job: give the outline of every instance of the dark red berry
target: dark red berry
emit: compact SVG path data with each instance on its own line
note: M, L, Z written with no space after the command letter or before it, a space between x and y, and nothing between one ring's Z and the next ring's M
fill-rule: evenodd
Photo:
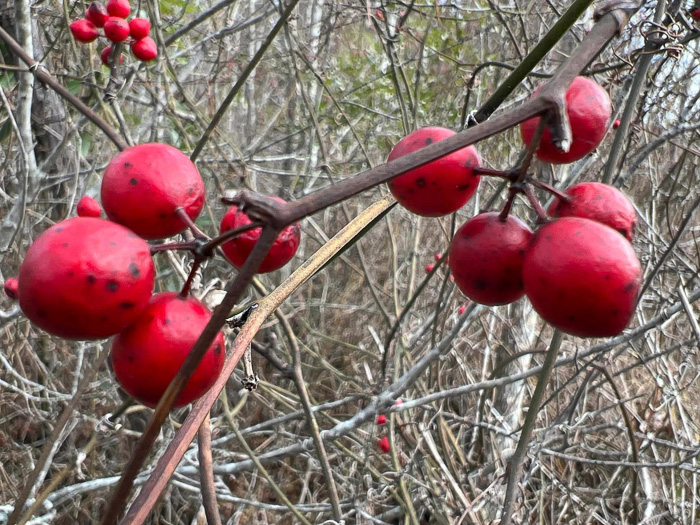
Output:
M387 423L387 419L385 415L383 414L381 414L377 416L376 424L379 425L383 425Z
M618 129L621 123L620 119L616 119L613 123L613 129Z
M631 244L616 231L598 222L576 217L565 217L544 225L536 231L527 250L523 267L523 280L526 293L536 311L550 324L566 333L582 337L611 337L619 334L629 323L635 308L641 281L641 268Z
M419 168L410 171L393 179L388 183L390 191L401 205L410 211L419 215L431 217L443 216L453 212L462 207L476 191L480 178L472 172L474 168L480 166L481 161L478 152L472 145L459 150ZM418 150L431 144L452 136L454 132L448 129L436 127L425 127L411 133L398 142L389 155L388 160L391 161Z
M697 9L693 9L690 13L691 17L696 21L700 21L700 8L695 8Z
M557 198L550 206L548 212L551 217L566 217L570 216L590 219L606 225L618 231L631 242L633 240L637 219L634 207L630 200L619 190L606 184L594 182L576 184L563 192L571 198L568 202Z
M6 279L4 283L4 292L8 298L14 300L18 299L18 279L15 277L11 277Z
M570 163L580 159L595 150L604 138L612 111L611 103L607 93L600 85L584 77L576 77L566 93L566 106L572 134L572 141L569 152L565 153L558 150L554 144L549 129L545 128L536 156L543 161L556 164ZM539 116L522 123L520 129L522 139L526 145L530 144L539 123Z
M109 46L108 46L101 51L100 56L102 62L105 66L110 67L109 61L109 57L111 53L113 47ZM119 64L122 64L124 61L124 56L120 53L119 60Z
M86 195L82 197L77 206L76 210L79 217L100 217L102 211L100 206L98 202L94 199Z
M29 248L21 267L19 280L22 284L19 293L20 307L31 322L52 334L69 339L101 339L118 333L135 320L148 303L153 288L155 272L148 244L123 226L99 218L75 217L56 224L41 234Z
M123 18L112 16L105 22L104 29L105 36L114 43L119 43L125 41L129 36L130 32L128 23Z
M109 13L105 6L99 1L91 2L86 11L86 19L93 23L97 28L102 28L109 17Z
M157 47L153 39L148 36L132 44L131 48L134 55L138 60L145 62L153 60L157 57Z
M98 38L99 34L95 25L87 19L79 19L70 24L70 30L74 38L78 41L84 43L92 42Z
M131 37L138 41L148 36L151 28L150 21L146 19L142 18L133 18L129 23Z
M211 317L210 311L199 301L191 297L184 298L173 292L155 294L137 320L113 339L111 359L116 379L126 392L146 406L155 407L195 344ZM223 366L225 351L223 334L219 332L173 406L178 407L190 403L205 394L217 379Z
M299 247L301 232L301 228L299 222L288 226L281 231L270 250L260 265L257 273L266 273L274 271L282 267L292 259ZM250 230L225 243L221 247L228 260L237 268L242 267L261 234L262 229L258 227ZM239 211L238 206L233 206L227 211L222 220L220 228L220 234L250 224L252 220L243 212ZM279 202L285 202L281 199L276 198Z
M187 226L176 214L177 208L182 208L192 220L195 220L203 208L205 196L205 186L197 169L187 156L175 148L166 144L149 143L128 148L116 156L105 170L101 190L101 201L107 215L110 219L127 227L146 239L159 239L173 236L185 230Z
M131 10L130 4L128 0L109 0L107 3L106 8L110 16L114 17L118 17L124 19L130 14Z
M381 450L385 453L389 453L390 449L390 445L389 440L387 436L384 436L379 440L378 445Z
M478 303L489 305L501 305L510 303L523 296L522 267L525 251L532 236L532 232L522 221L511 215L501 222L499 212L479 214L461 226L453 238L450 249L450 267L458 287L468 298Z

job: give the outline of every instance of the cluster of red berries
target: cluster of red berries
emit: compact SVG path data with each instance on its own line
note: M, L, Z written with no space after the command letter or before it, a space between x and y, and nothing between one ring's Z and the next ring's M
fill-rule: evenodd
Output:
M57 223L40 235L28 249L20 269L19 279L11 278L4 283L7 296L18 299L23 313L36 325L50 333L68 339L99 339L113 336L111 363L117 380L130 395L147 406L155 406L211 318L211 314L204 304L189 295L188 291L153 293L155 272L150 245L145 241L170 237L185 231L199 215L205 202L205 186L197 169L187 156L172 146L154 143L132 147L118 154L108 165L102 180L101 199L108 220L100 218L102 211L96 200L86 195L77 206L77 216ZM174 406L182 406L200 397L213 385L223 366L225 351L223 335L220 331L176 402ZM277 270L291 259L299 246L300 226L294 223L281 233L259 271ZM256 228L223 244L222 249L234 266L241 267L260 234L262 228ZM244 213L233 207L225 215L221 225L222 232L250 222Z
M549 209L549 215L555 218L533 232L525 223L509 214L509 207L502 213L482 213L461 226L452 240L448 262L457 286L470 300L491 306L509 304L526 294L536 311L553 326L567 333L583 337L617 336L627 325L634 311L641 282L641 267L631 245L636 219L633 205L622 193L612 187L597 183L585 183L568 188ZM469 146L398 177L389 182L389 188L400 204L416 214L432 217L454 212L466 203L478 188L480 159L475 147ZM556 164L575 162L596 149L606 135L612 112L611 102L604 89L589 79L577 77L566 92L566 105L572 133L572 142L568 152L562 152L555 145L548 128L544 130L536 154L540 160ZM453 132L441 128L426 127L403 137L389 155L389 161L451 136ZM521 124L521 136L526 146L531 143L539 124L539 116ZM434 270L431 264L426 267L426 273Z
M98 29L102 29L105 37L115 44L125 42L130 38L132 54L139 60L145 62L155 59L157 55L157 47L155 42L149 35L151 26L149 20L142 18L132 18L128 23L126 19L132 10L128 0L109 0L105 6L100 1L94 1L89 5L84 18L74 21L70 26L71 32L76 40L83 43L89 43L95 41L100 35ZM112 51L111 45L104 48L100 54L103 64L109 66L109 57ZM119 63L123 63L123 56L119 55Z
M390 444L388 436L384 435L377 441L377 445L381 451L385 453L389 453L390 449ZM380 427L386 425L387 421L386 415L382 414L379 414L376 419L376 425ZM399 397L394 404L395 406L400 405L404 402Z

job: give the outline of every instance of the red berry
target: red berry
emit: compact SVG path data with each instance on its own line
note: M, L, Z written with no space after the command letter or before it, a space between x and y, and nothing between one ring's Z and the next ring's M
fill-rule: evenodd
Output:
M101 213L101 208L99 204L96 200L91 197L86 195L82 197L77 206L76 212L79 217L100 217Z
M195 220L203 208L205 196L205 186L197 169L187 156L175 148L166 144L149 143L128 148L116 156L105 170L101 190L101 201L107 215L110 219L131 229L145 239L159 239L173 236L185 230L187 226L176 214L177 208L183 208L191 219Z
M439 262L443 257L443 255L439 253L436 253L434 256L436 262ZM449 263L449 258L446 254L445 257L445 263Z
M10 299L15 300L18 298L18 279L15 277L11 277L6 279L4 283L4 292Z
M386 435L379 440L378 445L381 450L385 453L389 453L390 449L389 439Z
M107 3L106 8L110 16L114 17L118 17L124 19L130 14L131 10L130 4L128 0L109 0Z
M377 416L376 424L378 425L382 425L386 424L387 420L386 416L383 414L381 414Z
M105 6L99 1L93 1L88 7L86 14L86 19L93 23L97 28L102 28L109 17L109 13Z
M130 31L128 23L122 18L112 16L105 22L104 29L105 36L114 43L119 43L124 41L129 37Z
M301 232L301 228L299 222L288 226L281 231L270 250L259 266L258 273L266 273L274 271L282 267L292 259L299 247ZM235 267L240 269L243 265L261 234L262 229L258 227L250 230L225 243L221 247L226 257ZM252 220L243 212L239 211L238 206L233 206L227 211L222 220L220 228L221 233L250 224ZM274 198L283 203L283 199Z
M476 191L480 178L473 173L473 168L480 166L481 161L477 150L472 146L468 146L419 168L410 171L393 179L388 183L390 191L401 205L412 212L423 216L434 217L446 215L455 211L462 207ZM451 137L455 133L448 129L436 127L425 127L411 133L398 142L389 155L388 160L391 161L420 149L433 143Z
M557 164L573 162L582 158L597 148L604 138L612 111L611 103L607 93L602 87L593 81L583 77L576 77L566 93L566 105L572 133L572 142L569 152L565 153L559 151L554 145L549 129L545 128L537 154L538 158L546 162ZM526 145L530 144L539 123L539 116L522 123L520 129L522 139Z
M577 217L566 217L545 225L535 232L525 256L523 267L523 280L526 293L536 311L548 322L564 332L581 337L606 337L618 335L629 323L635 308L641 281L641 268L631 244L614 230L600 223Z
M28 249L20 271L20 306L26 316L36 325L52 334L69 339L101 339L118 333L135 320L149 301L152 291L155 273L148 244L123 226L99 218L75 217L56 224L41 234Z
M491 212L478 215L461 226L453 238L450 249L450 267L458 287L469 299L479 303L493 306L511 303L523 296L522 267L525 252L533 233L522 221L511 215L501 222L499 213Z
M98 38L99 34L94 24L86 19L79 19L70 24L70 30L74 38L78 41L84 43L92 42Z
M458 315L462 316L461 315L466 311L466 305L463 305L459 307L458 311Z
M432 272L435 266L435 265L431 263L425 266L425 272L428 273Z
M690 14L693 19L693 20L698 21L700 20L700 8L696 8L691 11Z
M184 298L173 292L155 294L137 320L113 339L111 359L115 377L124 390L141 403L150 407L155 407L193 347L211 317L211 313L203 303L191 297ZM176 400L174 407L183 406L199 398L209 390L218 377L223 366L225 351L223 334L219 331L195 371Z
M634 207L630 200L619 190L606 184L594 182L576 184L563 192L571 197L568 203L557 198L550 206L548 210L549 215L553 217L580 217L596 221L606 225L616 230L632 242L636 226L637 219Z
M146 19L142 18L134 18L129 22L130 32L131 36L136 40L140 40L148 36L151 28L150 21Z
M613 123L613 129L618 129L621 123L620 119L616 119Z
M403 402L401 398L398 398L394 403L395 406L398 406L402 404Z
M110 67L109 61L109 57L111 53L113 47L109 46L108 46L101 51L100 56L102 63L106 66ZM122 54L120 54L119 59L119 64L123 64L124 58Z
M131 48L134 55L138 60L146 62L155 59L157 56L157 47L155 41L148 36L132 44Z

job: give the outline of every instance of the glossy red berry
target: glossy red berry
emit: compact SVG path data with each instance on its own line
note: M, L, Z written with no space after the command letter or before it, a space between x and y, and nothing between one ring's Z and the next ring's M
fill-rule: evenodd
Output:
M138 60L145 62L153 60L157 57L157 47L155 41L147 36L142 39L132 44L131 48L134 55Z
M134 18L129 22L130 32L131 36L136 40L140 40L148 36L151 28L150 21L146 19L142 18Z
M616 119L613 123L613 129L618 129L621 123L620 119Z
M101 2L96 1L91 3L86 11L86 19L93 23L97 28L102 28L109 17L109 13L106 8Z
M20 306L26 316L36 325L52 334L69 339L100 339L116 334L134 321L145 307L151 297L155 274L148 244L132 232L120 225L99 218L75 217L56 224L41 234L29 248L21 267L19 278L21 285L19 294Z
M636 226L637 218L633 204L621 191L614 187L602 183L592 182L587 182L572 186L563 192L571 198L568 202L556 198L547 211L551 217L567 217L571 216L585 218L599 222L612 228L622 234L628 241L632 242Z
M109 67L110 66L109 61L109 57L113 48L110 46L108 46L101 51L100 56L101 60L104 65ZM122 64L124 61L124 56L120 53L119 60L119 64Z
M116 156L107 167L103 177L101 189L101 201L107 215L110 219L127 227L146 239L159 239L173 236L185 230L187 226L176 214L177 208L182 208L192 220L195 220L203 208L205 196L205 186L197 169L187 156L175 148L166 144L150 143L128 148Z
M135 322L116 336L113 341L111 359L115 377L124 390L138 401L149 407L155 407L193 347L211 317L211 312L199 301L191 297L184 298L173 292L154 294L148 305ZM222 370L225 354L224 336L219 332L205 354L173 406L178 407L190 403L205 394L215 382Z
M523 295L522 266L525 253L533 233L522 221L511 215L501 222L498 212L491 212L478 215L461 226L453 238L450 249L450 267L458 287L470 300L487 305L501 305L510 303L518 299Z
M99 34L95 25L87 19L79 19L70 24L70 30L74 38L78 41L84 43L92 42L98 38Z
M691 17L696 21L700 21L700 8L695 8L697 9L693 9L690 13Z
M91 197L86 195L82 197L77 206L76 210L79 217L100 217L101 213L101 208L99 204L96 200Z
M540 146L536 153L538 158L546 162L557 164L574 162L595 150L604 138L612 111L611 103L607 93L600 85L584 77L576 77L566 93L566 106L572 134L572 142L569 151L565 153L558 150L554 144L549 129L545 128L541 140ZM530 144L539 123L539 116L522 123L520 129L522 139L526 145Z
M18 279L15 277L11 277L6 279L4 283L4 292L8 298L14 300L18 299Z
M118 17L124 19L130 14L131 10L130 4L128 0L109 0L107 3L106 8L110 16L114 17Z
M378 447L385 453L389 453L390 449L390 445L389 440L387 436L383 436L378 442Z
M114 43L119 43L125 41L129 36L130 32L128 23L122 18L112 16L105 22L104 29L105 36Z
M425 273L429 273L432 272L435 267L435 265L431 263L425 266Z
M631 244L616 231L598 222L576 217L565 217L544 225L536 231L528 248L523 266L523 280L526 293L536 311L550 324L566 333L582 337L608 337L618 335L629 323L635 308L641 281L641 268Z
M478 152L472 145L459 150L419 168L410 171L393 179L388 183L390 191L401 205L415 214L431 217L443 216L453 212L462 207L476 191L480 178L473 173L473 168L480 166L481 161ZM418 150L431 144L454 135L454 132L448 129L436 127L425 127L411 133L398 142L389 155L388 160L391 161Z
M383 425L387 423L387 419L385 415L383 414L381 414L377 416L376 424L379 425Z
M266 273L274 271L282 267L292 259L299 247L301 232L301 228L299 222L288 226L281 231L267 255L259 266L258 273ZM228 260L237 268L241 268L261 234L262 229L258 227L247 231L235 238L225 243L221 247ZM230 230L236 229L251 223L249 217L243 212L239 211L238 206L233 206L227 211L222 220L220 228L221 235ZM285 202L281 199L276 198L279 202Z

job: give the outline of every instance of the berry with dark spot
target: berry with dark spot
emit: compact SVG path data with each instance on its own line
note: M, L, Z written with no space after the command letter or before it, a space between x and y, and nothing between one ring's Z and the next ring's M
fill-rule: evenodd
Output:
M499 213L490 212L478 215L468 221L456 232L451 244L449 256L450 269L460 290L470 299L476 302L490 306L508 304L520 298L524 293L522 279L522 267L525 251L532 236L532 231L521 221L510 214L505 221L501 221Z
M105 36L114 43L119 43L125 41L129 36L130 32L129 25L123 18L112 16L110 16L105 23L104 28Z
M600 85L584 77L576 77L566 92L566 107L572 134L572 141L569 151L565 153L557 149L554 143L549 128L544 129L539 148L536 153L538 158L543 161L555 164L570 163L580 159L595 150L604 138L612 111L611 103L607 93ZM520 129L523 142L529 145L539 124L539 116L521 123Z
M19 279L22 283L19 294L20 306L26 316L36 325L52 334L69 339L100 339L116 334L133 322L148 303L154 283L155 272L148 244L120 225L98 218L74 217L53 226L40 235L29 248L21 267ZM127 302L135 307L126 309L121 305ZM138 268L138 275L133 270L133 264ZM70 249L61 249L67 243Z
M130 29L130 33L133 38L138 41L148 36L151 28L150 21L146 19L142 18L133 18L129 23Z
M74 38L81 43L88 43L92 42L98 38L99 34L95 25L91 21L84 19L74 21L70 25L70 30Z
M107 215L110 219L129 228L145 239L159 239L174 236L188 228L176 213L177 208L182 208L194 222L203 208L205 196L205 186L197 169L187 156L175 148L166 144L148 143L126 149L114 158L105 171L101 188L101 200ZM188 193L190 188L196 189L193 193Z
M301 230L299 222L286 227L280 232L269 251L258 268L258 273L266 273L274 271L282 267L290 261L296 253L300 243ZM237 268L242 267L262 232L262 228L258 227L247 231L220 246L228 260ZM225 214L220 225L220 233L222 234L230 230L236 229L251 223L250 218L236 206L232 206ZM284 203L279 197L274 199Z
M387 436L384 436L379 440L378 445L381 450L385 453L389 453L390 449L390 445L389 440Z
M184 298L173 291L153 295L148 305L135 322L116 336L113 341L111 357L113 371L118 382L127 393L146 406L155 407L172 379L173 379L211 318L211 313L203 303L191 297ZM222 332L218 333L176 401L174 407L186 405L204 395L212 386L222 370L224 359L224 340Z
M11 277L6 279L4 283L4 292L9 299L16 300L18 297L18 293L19 283L17 277Z
M91 197L86 195L82 197L78 204L76 208L77 215L80 217L99 217L101 214L101 208L99 204L96 200Z
M104 4L98 1L93 1L95 2L90 3L86 12L86 19L94 24L97 28L102 28L109 17L109 13Z
M612 186L596 182L585 182L570 187L563 192L570 197L569 202L556 198L547 211L551 217L566 217L570 216L585 218L599 222L608 226L619 232L626 237L628 241L632 242L634 235L637 219L636 213L633 205L626 195L616 188Z
M630 243L612 228L588 219L576 217L565 217L542 226L534 235L526 252L523 267L523 280L526 294L535 309L545 321L564 332L581 337L609 337L617 335L628 325L634 312L641 283L641 266Z
M147 36L133 43L131 47L132 52L137 59L141 61L146 62L153 60L157 57L157 46L154 40L150 37Z
M114 17L118 17L124 19L130 14L131 10L130 4L128 0L109 0L107 3L106 8L110 16Z
M393 179L388 184L390 191L401 205L410 211L422 216L435 217L446 215L459 209L471 198L478 186L480 177L473 172L473 168L480 166L481 161L477 150L472 146L468 146L419 168L410 171ZM438 127L425 127L411 133L398 142L389 155L388 162L418 150L433 142L441 141L455 134L452 130Z

